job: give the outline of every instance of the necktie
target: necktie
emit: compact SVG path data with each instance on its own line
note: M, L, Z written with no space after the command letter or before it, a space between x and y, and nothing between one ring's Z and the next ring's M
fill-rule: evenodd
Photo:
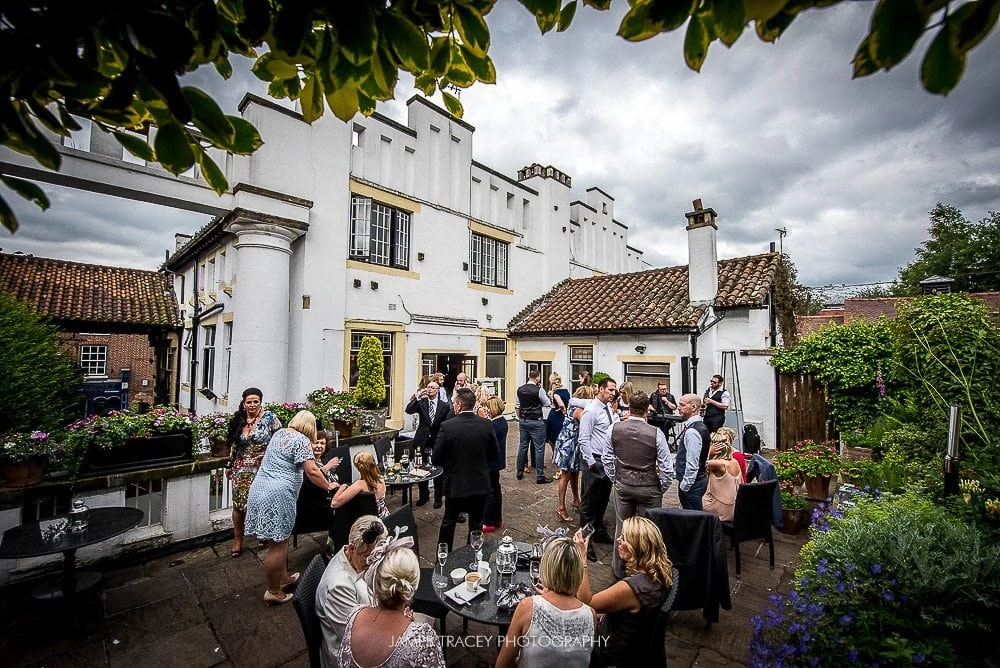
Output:
M609 425L613 424L612 423L612 416L609 408L607 404L605 404L604 407L609 421Z
M428 412L430 421L433 422L436 410L436 399L432 399L428 401Z

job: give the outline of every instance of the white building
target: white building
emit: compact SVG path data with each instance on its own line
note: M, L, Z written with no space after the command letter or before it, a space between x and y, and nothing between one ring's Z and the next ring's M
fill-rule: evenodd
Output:
M537 366L545 376L553 370L575 382L581 371L607 373L620 384L627 380L648 393L655 391L658 380L666 381L672 393L693 392L703 396L711 374L725 375L727 387L734 395L726 423L739 428L748 423L754 424L767 444L776 444L776 402L774 369L768 365L770 350L777 338L772 289L781 258L776 252L719 261L716 253L717 213L696 199L693 212L686 213L689 265L643 271L626 275L600 276L563 281L523 310L510 323L509 332L516 344L519 380L525 378L527 370Z
M551 167L532 164L512 179L472 159L474 128L419 97L409 100L406 126L378 114L346 124L327 116L309 126L299 115L256 96L246 96L239 111L257 127L266 143L250 157L231 156L227 169L233 188L233 208L189 239L183 238L164 267L173 272L186 327L180 356L180 403L201 413L235 409L241 390L250 385L262 388L266 400L301 401L310 390L326 385L342 389L353 385L353 360L363 335L378 335L385 351L391 426L403 425L403 406L423 374L450 368L476 378L500 378L502 393L522 374L505 326L518 311L558 282L570 278L643 270L642 253L628 245L626 226L614 218L614 198L595 187L586 190L586 201L573 201L570 177Z

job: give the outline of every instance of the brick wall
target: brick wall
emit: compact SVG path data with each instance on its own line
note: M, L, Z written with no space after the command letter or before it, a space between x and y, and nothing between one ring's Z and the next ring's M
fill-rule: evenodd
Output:
M151 404L155 403L155 351L149 344L149 337L144 334L104 334L61 332L60 337L75 359L79 362L81 345L104 345L108 346L107 365L107 376L109 380L121 379L121 369L130 369L131 373L128 394L128 403L143 402Z

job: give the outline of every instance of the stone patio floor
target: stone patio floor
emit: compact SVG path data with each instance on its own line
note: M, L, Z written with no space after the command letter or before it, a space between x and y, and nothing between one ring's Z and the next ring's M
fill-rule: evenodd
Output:
M270 607L263 604L264 579L262 556L251 538L241 559L229 558L230 538L215 543L147 560L96 565L105 575L96 589L79 598L71 610L57 604L32 601L29 587L13 585L0 593L0 664L7 666L103 666L130 668L137 666L234 667L308 667L309 661L299 621L292 604ZM672 612L665 643L670 666L745 666L751 617L763 610L771 593L788 591L806 535L789 536L775 532L776 566L769 570L767 548L756 541L741 544L742 578L736 578L732 550L728 552L733 609L721 611L719 622L708 629L699 611ZM518 430L513 422L508 442L508 469L503 473L505 530L517 540L535 541L537 525L562 526L554 510L557 484L536 485L531 474L517 482L513 469ZM422 566L431 566L442 513L428 505L416 509ZM448 651L448 665L469 668L494 665L497 651L491 647L476 647L472 637L465 646L452 646ZM325 541L325 534L306 534L289 550L290 570L303 570ZM591 565L592 583L597 591L613 583L610 568L611 545L596 545L600 562ZM469 635L493 636L495 628L469 623ZM453 614L448 616L448 633L462 636L461 619ZM665 496L668 505L677 506L674 486ZM389 497L390 510L401 504L399 494ZM455 543L465 539L466 526L460 524ZM487 540L498 540L503 531L488 535ZM611 529L614 521L612 508L608 520Z

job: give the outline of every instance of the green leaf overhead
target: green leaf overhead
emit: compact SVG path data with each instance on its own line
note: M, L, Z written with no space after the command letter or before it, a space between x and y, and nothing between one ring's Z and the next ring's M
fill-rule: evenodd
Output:
M328 106L339 119L375 112L375 101L394 97L401 70L413 75L415 88L429 96L450 85L464 87L498 80L489 36L493 0L196 0L192 2L132 3L125 12L121 3L102 0L0 2L0 145L27 155L47 169L58 170L61 162L57 139L81 128L71 114L99 124L106 131L146 132L158 126L153 148L138 145L131 134L117 135L129 151L176 173L190 167L199 157L190 124L213 146L245 155L261 144L260 135L244 118L224 115L211 97L196 88L180 85L182 75L210 65L224 78L231 77L233 53L253 59L253 74L266 83L270 96L300 101L306 120L317 120ZM860 34L852 68L856 78L898 65L915 49L924 48L920 80L928 91L945 95L961 81L967 55L994 31L1000 12L1000 0L879 0L873 7L867 34ZM690 68L701 69L712 41L732 46L752 20L759 38L771 42L786 32L800 12L837 5L844 0L618 0L626 4L616 33L627 41L642 41L686 25L683 58ZM519 5L533 16L540 31L570 31L579 11L608 11L613 0L519 0ZM0 201L5 226L17 226L9 207ZM445 96L445 106L454 113L462 113L457 98ZM926 32L933 32L933 41L920 40Z
M164 168L175 174L179 174L190 168L195 163L195 156L190 144L190 137L182 127L174 123L169 123L158 128L154 141L154 146L157 157Z
M951 27L948 23L944 23L929 48L922 62L920 75L925 88L931 92L946 95L957 85L965 66L966 55L957 51L954 45Z
M923 33L927 18L915 0L879 0L872 18L870 48L872 59L881 68L888 69L893 67L909 54L916 42Z
M116 131L113 133L119 144L120 144L133 155L142 159L148 162L156 162L156 157L153 149L145 139L125 132Z

